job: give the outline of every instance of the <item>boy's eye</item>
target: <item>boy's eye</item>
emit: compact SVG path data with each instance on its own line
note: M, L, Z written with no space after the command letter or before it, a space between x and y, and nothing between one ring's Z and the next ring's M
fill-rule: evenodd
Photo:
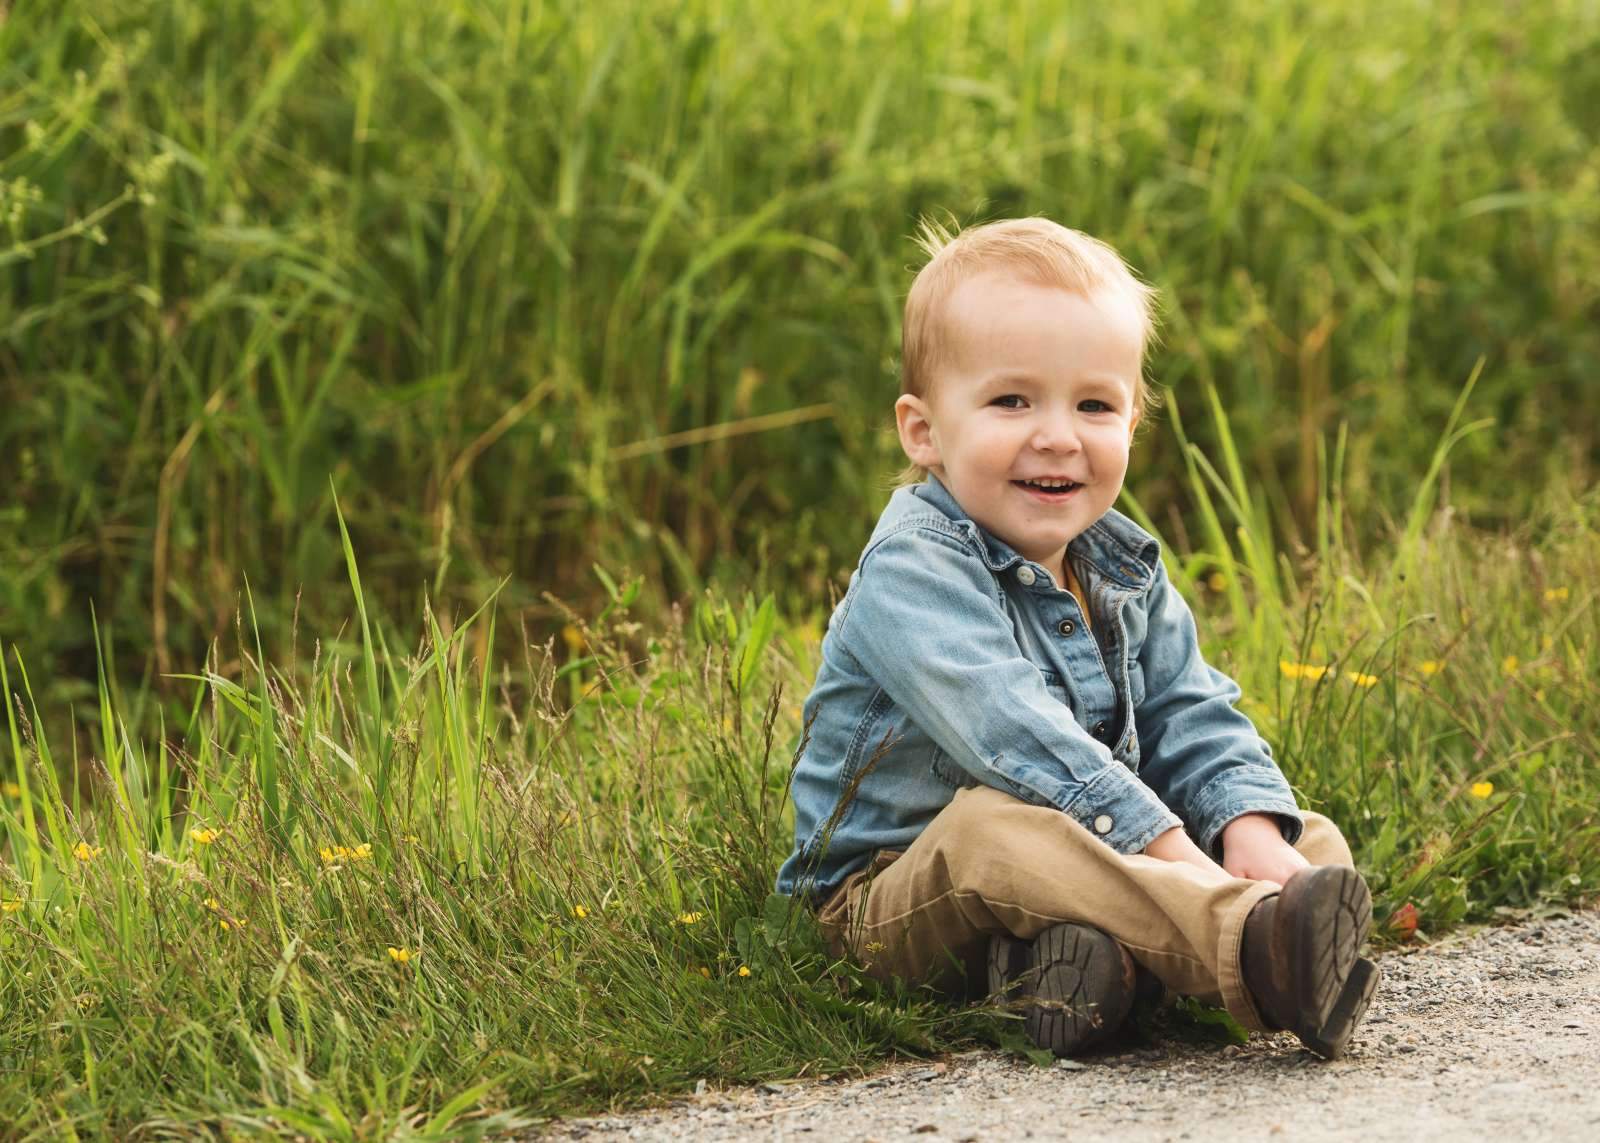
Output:
M995 398L992 403L1005 408L1020 408L1023 400L1019 395L1013 394L1008 394Z
M1112 411L1112 407L1106 402L1096 399L1091 399L1080 402L1079 407L1081 411L1091 413Z

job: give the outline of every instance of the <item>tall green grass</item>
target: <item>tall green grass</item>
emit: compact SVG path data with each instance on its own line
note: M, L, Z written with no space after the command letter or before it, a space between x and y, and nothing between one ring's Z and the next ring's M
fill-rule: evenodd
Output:
M0 646L10 776L0 803L0 1115L25 1137L292 1131L314 1138L464 1137L693 1085L862 1068L886 1052L924 1052L1006 1035L997 1017L880 990L846 965L830 965L811 927L768 898L772 875L791 839L784 795L804 690L817 663L819 624L786 625L771 600L705 598L666 621L636 618L639 580L606 581L607 605L542 643L524 638L521 663L492 658L498 598L460 619L433 612L402 628L370 605L348 546L356 622L341 632L303 633L297 659L265 662L248 612L188 682L188 714L156 737L130 730L113 676L102 675L74 766L44 734L31 680L13 645ZM1591 667L1600 643L1600 500L1591 494L1502 537L1465 529L1447 509L1387 549L1286 566L1278 595L1214 552L1178 566L1201 617L1209 655L1244 684L1245 704L1305 802L1341 823L1375 891L1380 940L1406 937L1408 904L1424 930L1592 897L1600 886L1600 689Z
M1349 518L1371 536L1377 508L1408 499L1462 378L1483 357L1477 407L1505 432L1462 445L1452 501L1492 524L1520 519L1548 485L1591 480L1596 443L1585 392L1599 359L1595 61L1600 18L1593 0L1558 0L1517 9L1409 0L1337 4L1136 0L1133 4L813 3L317 0L20 0L0 22L0 633L25 648L52 700L94 706L95 647L87 600L118 629L123 677L176 669L228 634L248 569L265 648L285 647L295 611L329 629L343 617L343 557L325 481L336 477L367 563L367 592L394 614L420 614L423 595L469 610L501 582L502 631L558 621L542 591L600 604L589 564L634 568L657 600L748 577L789 616L804 614L849 560L898 456L886 428L915 218L1045 213L1111 239L1167 295L1167 340L1151 371L1196 410L1205 385L1234 419L1237 468L1261 490L1253 506L1288 547L1314 542L1318 443L1344 422ZM1169 533L1197 525L1183 454L1150 447L1136 460L1135 483ZM1207 422L1195 442L1223 456Z

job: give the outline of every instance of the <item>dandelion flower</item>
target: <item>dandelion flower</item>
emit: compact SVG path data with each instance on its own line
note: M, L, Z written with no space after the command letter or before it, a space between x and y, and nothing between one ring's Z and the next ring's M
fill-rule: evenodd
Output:
M1207 578L1205 582L1208 588L1214 592L1221 592L1227 587L1227 578L1224 573L1217 571L1213 571Z
M673 923L680 925L687 926L695 924L701 921L704 917L704 913L700 911L680 913Z
M322 847L319 851L319 855L324 865L332 865L342 862L356 862L370 860L372 856L372 847L370 843L362 843L352 848L341 845L336 845L329 847Z
M219 921L221 931L230 931L234 928L243 928L247 923L246 918L234 918L232 919L224 918Z
M206 897L202 903L205 908L214 912L222 910L220 903L215 897Z
M1437 660L1424 660L1420 665L1420 669L1424 676L1431 677L1443 669L1443 663Z
M1291 679L1308 679L1312 681L1319 681L1332 669L1331 665L1306 664L1290 662L1286 660L1280 660L1280 670L1284 676Z
M1544 592L1544 600L1551 602L1567 601L1570 596L1570 590L1568 586L1556 586L1558 587L1547 588Z
M589 916L589 912L583 904L573 905L571 912L572 916L578 919L584 919Z
M737 975L742 978L746 978L751 975L751 971L747 965L741 965L737 971Z
M421 955L407 948L390 946L387 949L388 956L395 962L401 964L409 963L415 955Z
M71 852L73 857L80 862L87 862L94 859L104 851L104 846L92 846L85 841L80 841L73 848Z
M1489 798L1494 793L1494 784L1490 781L1481 781L1473 784L1470 788L1470 792L1473 797L1481 800Z
M17 912L23 908L24 902L19 899L8 899L0 900L0 911L8 914Z
M1515 654L1505 656L1501 662L1501 668L1503 673L1509 676L1516 674L1520 666L1520 659Z
M1347 673L1348 679L1356 685L1365 688L1369 688L1375 685L1380 681L1378 676L1355 671L1351 671Z
M0 787L3 791L5 796L11 798L21 798L21 788L19 784L15 782L7 781Z
M864 947L866 952L875 954L884 951L887 945L880 941L868 941Z
M215 842L220 835L220 831L212 828L196 828L189 831L191 838L200 845L209 845Z

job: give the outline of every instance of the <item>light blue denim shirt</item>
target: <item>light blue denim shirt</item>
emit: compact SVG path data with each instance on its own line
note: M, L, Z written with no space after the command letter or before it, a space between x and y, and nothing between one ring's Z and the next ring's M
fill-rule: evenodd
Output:
M880 850L905 850L961 787L985 783L1034 805L1058 808L1121 853L1136 853L1166 830L1182 823L1205 851L1219 857L1221 829L1232 819L1251 810L1276 814L1287 841L1297 841L1304 824L1288 784L1250 720L1233 708L1241 690L1201 657L1192 612L1168 579L1155 538L1113 509L1069 543L1068 555L1091 609L1092 628L1074 596L1038 563L1031 562L972 522L936 476L895 492L880 518L823 636L821 668L802 714L810 729L791 782L797 845L776 878L779 892L824 897Z

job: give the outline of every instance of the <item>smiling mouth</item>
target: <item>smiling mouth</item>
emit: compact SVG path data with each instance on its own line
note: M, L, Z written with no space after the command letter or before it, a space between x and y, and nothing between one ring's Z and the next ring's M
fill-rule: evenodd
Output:
M1048 496L1062 496L1073 492L1082 487L1081 483L1069 481L1052 480L1046 481L1024 480L1016 480L1011 482L1018 487L1036 494Z

